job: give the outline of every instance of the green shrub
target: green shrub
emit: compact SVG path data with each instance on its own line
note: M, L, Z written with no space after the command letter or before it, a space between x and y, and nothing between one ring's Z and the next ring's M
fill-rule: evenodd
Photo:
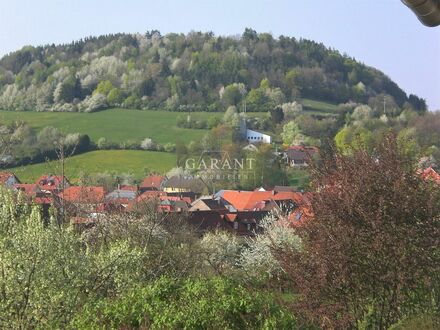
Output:
M251 292L245 288L228 280L219 278L198 280L190 279L177 282L169 278L162 278L143 288L129 291L116 299L106 299L95 305L89 304L78 314L71 326L76 329L105 328L132 328L201 329L295 329L295 320L293 315L276 303L270 295Z

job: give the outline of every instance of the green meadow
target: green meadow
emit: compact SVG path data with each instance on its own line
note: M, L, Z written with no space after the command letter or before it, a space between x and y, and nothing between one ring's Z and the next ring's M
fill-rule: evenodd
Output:
M304 99L302 100L303 108L305 113L319 118L328 117L333 117L337 116L338 112L338 106L334 104L326 102L313 100L309 99Z
M144 178L146 169L163 173L165 173L176 165L176 160L175 154L171 153L134 150L102 150L100 151L94 151L71 157L65 160L65 175L70 179L74 179L80 177L81 173L86 173L90 175L107 172L119 174L128 173L133 175L138 179ZM58 161L52 161L43 163L8 169L17 175L22 182L28 183L33 182L43 174L61 174L61 163Z
M180 128L176 126L178 116L182 116L186 117L188 113L183 113L164 111L140 110L112 109L103 111L92 113L41 112L26 112L0 111L0 123L10 123L16 121L22 121L38 130L49 125L55 127L66 133L79 133L88 134L92 141L97 142L98 139L102 137L106 138L108 142L121 143L129 140L139 142L148 137L152 138L159 143L174 143L179 139L186 143L199 139L208 131L200 129L190 129ZM222 114L216 114L205 112L193 112L190 117L197 120L208 119L213 116L222 116Z

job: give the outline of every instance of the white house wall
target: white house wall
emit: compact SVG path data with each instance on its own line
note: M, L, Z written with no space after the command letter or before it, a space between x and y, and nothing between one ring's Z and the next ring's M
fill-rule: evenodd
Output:
M246 138L248 142L253 143L265 143L270 144L271 142L271 136L255 131L247 129L246 134Z

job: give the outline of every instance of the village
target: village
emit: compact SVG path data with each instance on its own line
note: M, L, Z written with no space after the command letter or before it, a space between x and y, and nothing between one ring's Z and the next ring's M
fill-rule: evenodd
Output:
M136 215L141 215L153 208L156 212L180 214L201 233L212 230L226 230L242 235L253 235L258 229L258 224L268 213L274 213L285 216L292 225L312 216L310 206L311 194L295 191L292 187L284 186L277 186L267 189L260 187L252 191L228 190L219 190L214 194L202 197L203 183L199 178L177 176L169 177L158 175L146 176L140 185L119 185L112 191L108 191L102 186L79 186L71 185L68 178L57 175L43 175L35 183L22 183L17 176L10 172L0 172L0 181L3 186L23 195L29 202L39 205L43 218L49 218L51 208L56 211L58 222L67 222L79 229L87 228L99 221L107 219L109 215L129 213Z
M94 186L72 185L67 177L58 175L43 175L32 183L23 183L13 172L0 172L0 185L24 196L29 203L39 205L43 218L47 219L55 213L58 223L69 223L80 230L90 227L100 221L104 221L114 214L128 214L139 216L151 211L166 214L180 215L201 234L208 231L223 230L245 236L251 236L258 232L260 221L270 213L287 220L288 226L298 226L304 221L313 217L312 204L313 195L309 192L296 191L292 186L257 187L251 191L219 189L210 195L203 195L205 182L199 177L177 175L169 177L164 175L154 174L145 177L140 185L117 185L116 189L109 191L104 186ZM287 153L290 166L307 166L307 153L311 148L292 147ZM440 176L431 166L417 172L422 178L440 184Z

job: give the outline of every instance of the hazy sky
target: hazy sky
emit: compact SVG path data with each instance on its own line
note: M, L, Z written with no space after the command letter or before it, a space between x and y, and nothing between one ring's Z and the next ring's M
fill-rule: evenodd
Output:
M378 68L393 79L408 93L413 93L427 99L430 109L440 109L440 27L434 28L423 27L409 9L397 0L220 0L79 0L0 0L0 56L29 44L36 45L51 43L69 42L85 36L119 32L143 32L157 28L164 34L169 32L212 31L217 35L232 35L241 34L246 26L261 32L270 32L275 36L284 35L315 40L349 55L366 64Z

